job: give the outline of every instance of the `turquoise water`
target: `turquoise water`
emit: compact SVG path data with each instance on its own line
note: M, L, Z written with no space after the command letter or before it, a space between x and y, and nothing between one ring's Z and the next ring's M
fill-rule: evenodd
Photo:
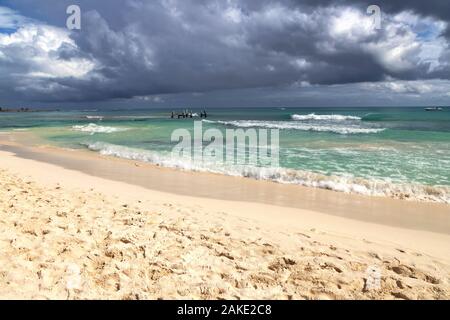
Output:
M238 165L202 163L193 163L185 159L174 159L170 153L176 143L169 140L174 129L185 128L192 132L194 121L200 118L175 120L169 118L170 110L84 110L30 113L0 113L0 130L24 130L33 132L50 143L62 147L87 149L109 155L154 163L161 165L189 170L208 171L275 181L370 195L385 195L394 197L426 200L450 203L450 109L446 108L440 112L427 112L422 108L264 108L238 109L230 108L225 109L210 109L208 120L202 122L204 129L217 128L223 132L227 129L267 128L280 130L280 156L279 167L269 167L261 165Z

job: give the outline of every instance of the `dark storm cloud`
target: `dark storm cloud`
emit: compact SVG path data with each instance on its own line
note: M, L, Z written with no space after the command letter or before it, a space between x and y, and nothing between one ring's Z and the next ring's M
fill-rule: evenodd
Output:
M239 5L244 11L249 12L258 10L274 3L279 3L291 8L312 8L320 6L343 5L347 5L356 6L363 9L373 4L379 5L385 13L396 13L407 10L412 10L419 14L433 16L445 20L450 20L450 2L446 0L359 0L249 0L240 0ZM65 17L61 16L61 12L64 12L68 5L73 4L78 4L87 10L91 10L96 9L105 16L123 24L125 12L128 5L127 1L121 0L48 0L41 1L28 0L8 0L2 1L3 5L14 8L31 16L56 24L64 25L65 21ZM212 0L197 0L195 1L188 1L199 7L208 4Z
M334 5L349 5L364 9L371 5L378 5L384 13L398 13L402 11L410 10L425 16L432 16L444 20L450 20L450 2L446 0L367 0L285 0L281 1L292 8L307 6L311 7L324 6L324 7ZM271 1L245 1L251 3L250 8L252 7L252 3L257 2L267 3Z
M450 2L445 0L413 1L376 1L383 11L383 28L377 32L358 31L358 26L349 33L345 28L340 34L330 27L346 8L356 8L359 15L348 17L358 19L366 15L365 8L374 1L328 0L306 1L286 0L276 1L264 0L216 1L212 0L108 1L80 1L52 0L40 1L14 0L5 3L24 15L63 28L66 20L65 8L70 4L79 4L82 10L82 30L70 34L73 43L63 42L59 48L46 53L45 58L57 60L70 70L61 75L52 69L39 65L40 71L26 79L0 76L0 86L6 86L19 83L28 85L29 90L19 90L19 94L29 99L41 101L92 101L175 93L262 87L285 87L297 83L305 83L325 85L383 81L392 78L404 80L450 79L449 52L445 53L447 43L441 44L444 53L435 59L435 65L428 59L422 59L421 43L407 35L412 31L391 18L394 14L410 11L422 18L431 17L433 22L440 20L447 23L450 19ZM4 74L30 73L36 67L24 59L9 64L0 62L0 68ZM87 73L80 75L71 69L71 62L82 63L88 61L92 64ZM0 49L1 50L23 50L23 45ZM396 50L401 50L401 58L396 57Z

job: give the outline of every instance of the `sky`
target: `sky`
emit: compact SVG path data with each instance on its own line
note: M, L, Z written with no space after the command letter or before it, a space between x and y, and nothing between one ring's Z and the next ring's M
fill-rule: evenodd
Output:
M55 107L75 106L94 107L229 107L408 106L450 105L450 0L370 0L85 0L0 0L0 106ZM70 30L66 27L67 7L75 4L81 8L81 30ZM382 10L379 27L375 22L372 12L367 12L368 6L375 4Z

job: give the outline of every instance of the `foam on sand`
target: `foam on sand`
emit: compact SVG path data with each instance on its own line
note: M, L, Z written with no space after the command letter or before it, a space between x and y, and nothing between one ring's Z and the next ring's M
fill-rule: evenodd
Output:
M104 155L152 163L156 165L166 167L190 171L207 172L254 179L271 181L288 184L293 184L342 192L359 194L371 196L384 196L401 199L445 203L450 203L450 187L442 186L433 186L411 183L394 183L379 179L366 179L350 176L327 175L313 172L277 167L262 167L234 164L221 165L199 161L195 162L190 159L173 157L169 154L164 154L147 150L133 148L101 142L84 144L89 149Z

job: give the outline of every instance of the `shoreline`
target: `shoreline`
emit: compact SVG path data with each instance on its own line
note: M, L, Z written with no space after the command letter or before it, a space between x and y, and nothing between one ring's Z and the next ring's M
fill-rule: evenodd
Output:
M422 231L450 234L450 204L397 199L383 196L371 196L349 193L291 184L278 183L273 181L252 179L205 172L188 171L160 166L150 163L103 155L91 151L78 149L68 149L44 144L37 136L24 133L15 133L0 137L0 150L14 152L18 157L52 164L98 177L135 185L156 191L185 196L222 200L265 204L311 211L354 220Z
M395 182L380 178L365 178L349 175L350 176L335 174L328 175L318 172L281 167L276 168L240 165L221 165L213 166L209 163L200 163L179 159L173 159L169 155L155 151L130 147L104 142L78 142L73 148L65 146L59 146L55 143L51 143L34 132L26 130L13 130L13 132L3 132L8 140L14 141L21 146L34 147L44 147L80 152L87 154L96 153L106 157L117 158L155 167L187 172L192 172L198 175L203 174L220 175L239 178L297 186L309 189L319 189L353 195L367 196L373 198L392 199L410 201L414 203L433 203L450 205L450 186L445 184L430 184L411 181ZM94 126L92 133L99 129L107 131L128 130L113 127L101 126L90 124L86 127ZM86 126L75 126L77 130Z
M318 194L309 189L238 178L184 172L135 164L131 161L101 156L94 154L45 147L33 148L15 145L17 153L5 150L5 143L0 143L0 183L5 191L0 202L0 249L5 253L0 260L0 298L65 299L184 299L448 299L450 295L450 262L448 222L436 210L422 213L425 218L444 225L440 228L431 224L421 230L395 220L406 215L409 206L417 208L420 204L390 199L374 199L322 190ZM204 191L189 192L202 180L208 183L234 188L225 195L238 194L239 199L221 199L191 194ZM192 187L183 194L150 188L129 179L135 175L145 180L144 171L151 171L157 185ZM278 205L270 197L279 185L288 196L304 196L310 202L291 207ZM377 267L381 274L381 287L375 290L366 289L367 269ZM368 217L395 202L396 218L392 220L380 219L384 213ZM267 201L253 201L243 194L250 187ZM360 214L360 219L340 216L332 212L343 209ZM111 168L116 175L128 174L126 182L106 175ZM81 279L79 288L72 289L72 283L65 280L74 276ZM86 165L85 169L61 162L68 159ZM427 208L440 207L433 204L421 204ZM322 210L306 208L317 206Z
M192 172L198 175L205 174L227 176L235 178L242 178L272 183L297 186L308 189L331 191L351 195L355 195L380 199L390 199L410 201L414 203L429 203L450 205L450 185L431 185L414 182L390 182L375 178L345 177L338 175L328 175L316 172L291 169L285 167L273 168L238 166L232 166L228 168L220 166L214 167L202 164L198 165L194 162L174 160L166 155L161 155L150 150L136 149L124 146L101 142L91 143L79 143L78 147L70 148L50 143L37 134L28 131L22 132L16 131L12 132L3 132L8 140L14 141L15 145L31 147L46 147L52 150L56 149L82 153L86 155L94 152L104 157L115 158L160 168L186 172ZM110 130L123 130L111 127L101 127Z

